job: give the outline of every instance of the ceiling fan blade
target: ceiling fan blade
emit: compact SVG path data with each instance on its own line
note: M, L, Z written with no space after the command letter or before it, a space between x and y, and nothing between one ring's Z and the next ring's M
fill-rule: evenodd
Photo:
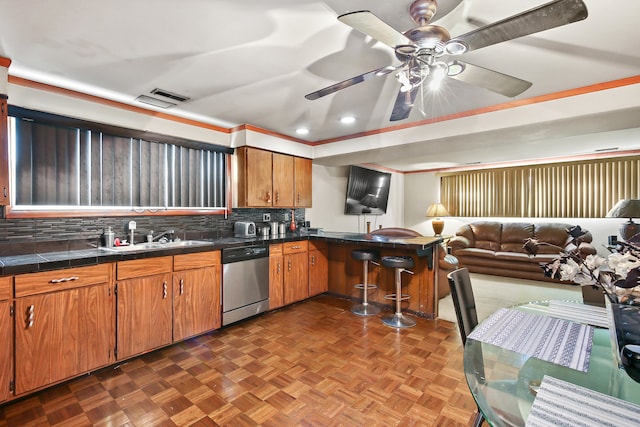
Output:
M305 98L309 100L315 100L321 97L325 96L375 77L386 75L404 66L404 64L397 66L388 66L373 70L365 73L340 82L311 93L305 95Z
M467 52L509 40L536 33L585 19L588 15L586 7L582 0L556 0L502 20L496 22L454 38L446 43L461 42L468 46Z
M355 11L338 16L338 20L348 25L364 34L373 38L383 43L394 49L397 45L414 45L413 41L408 38L386 23L369 11Z
M398 95L395 102L390 119L390 121L397 121L401 120L406 119L409 115L413 106L417 94L420 89L420 86L417 86L406 92L399 91Z
M456 61L464 66L464 70L460 73L449 77L460 81L487 89L499 94L509 97L514 97L522 93L530 87L532 83L515 77L468 63Z

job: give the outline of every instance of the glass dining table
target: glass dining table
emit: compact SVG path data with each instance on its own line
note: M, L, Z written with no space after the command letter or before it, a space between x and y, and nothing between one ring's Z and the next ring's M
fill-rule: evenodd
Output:
M524 426L529 415L537 393L545 375L633 403L640 404L640 384L632 379L620 366L612 346L613 338L608 328L596 327L593 332L592 344L588 370L584 372L513 351L468 337L464 349L464 370L469 388L480 410L491 426ZM512 307L516 309L544 316L550 316L548 302L531 302ZM480 329L487 318L475 328Z

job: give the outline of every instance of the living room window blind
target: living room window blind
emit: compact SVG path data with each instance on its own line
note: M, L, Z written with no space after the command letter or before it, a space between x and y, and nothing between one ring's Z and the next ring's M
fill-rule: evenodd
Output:
M472 171L440 175L441 201L453 216L486 217L540 217L563 218L602 218L621 199L636 199L640 193L640 157L622 157L587 161Z
M224 150L208 149L204 144L189 146L148 140L130 136L122 136L94 129L66 126L62 123L21 117L10 117L9 127L14 168L13 190L13 207L20 210L72 210L105 209L126 211L159 210L217 210L226 208L227 154Z

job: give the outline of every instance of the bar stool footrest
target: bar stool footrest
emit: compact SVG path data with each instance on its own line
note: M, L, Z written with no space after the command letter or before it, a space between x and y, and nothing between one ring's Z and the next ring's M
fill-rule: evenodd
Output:
M396 301L398 300L397 295L396 293L390 293L392 294L387 294L383 296L384 299ZM399 300L401 301L405 301L410 299L410 295L408 294L400 294L400 296Z
M367 284L366 287L367 290L377 289L378 286L374 284ZM360 289L365 289L365 285L363 284L357 284L353 286L355 287L353 288Z

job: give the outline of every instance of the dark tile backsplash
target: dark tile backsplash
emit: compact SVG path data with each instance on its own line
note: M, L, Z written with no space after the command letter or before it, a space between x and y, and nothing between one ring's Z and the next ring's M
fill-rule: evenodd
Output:
M136 221L137 227L135 234L137 243L143 241L148 231L153 230L155 235L170 229L175 230L175 236L183 240L226 237L233 236L233 224L237 221L254 221L259 228L263 225L263 213L269 213L272 221L285 222L285 215L291 215L291 209L234 209L225 220L224 215L153 216L109 217L59 218L27 219L0 219L0 257L4 256L86 249L100 245L103 231L111 225L116 237L128 239L128 223L132 220ZM295 209L295 219L298 224L305 220L305 208Z

